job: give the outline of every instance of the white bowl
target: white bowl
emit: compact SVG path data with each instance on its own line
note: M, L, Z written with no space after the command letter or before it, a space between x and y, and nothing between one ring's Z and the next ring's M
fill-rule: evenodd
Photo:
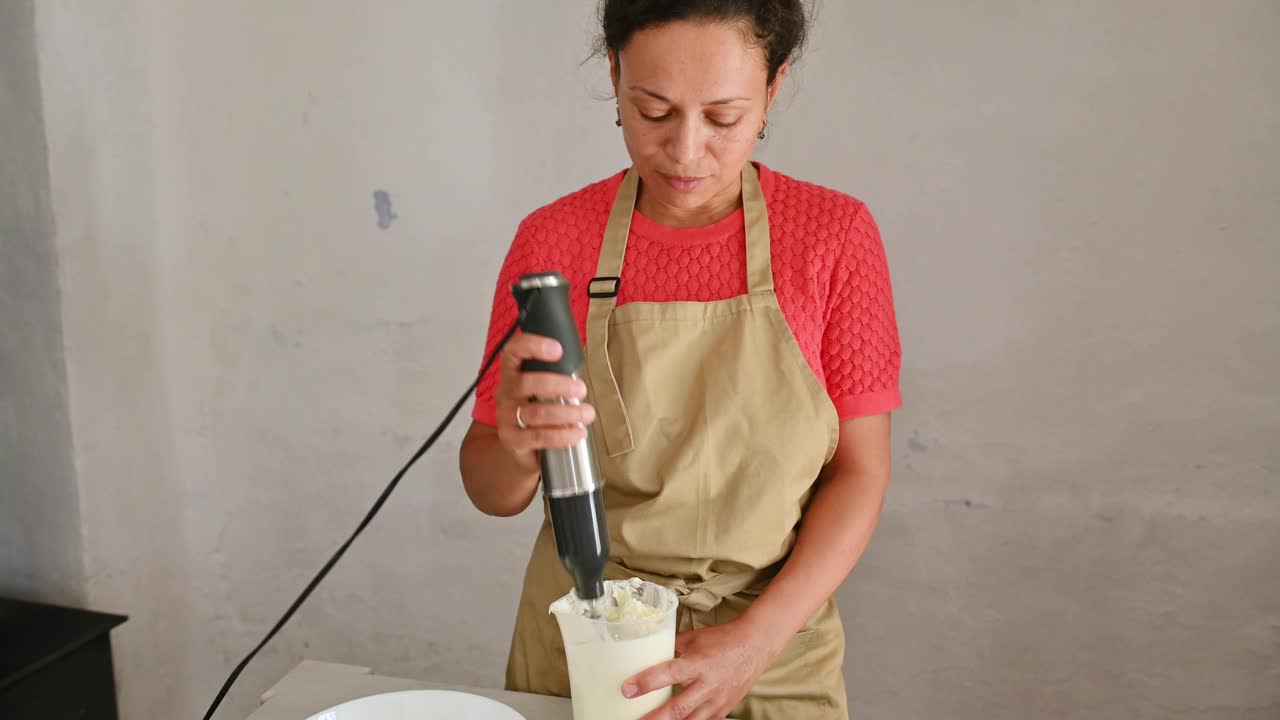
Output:
M437 690L420 690L393 692L370 696L347 702L311 716L308 720L521 720L527 719L507 706L489 698L461 692Z

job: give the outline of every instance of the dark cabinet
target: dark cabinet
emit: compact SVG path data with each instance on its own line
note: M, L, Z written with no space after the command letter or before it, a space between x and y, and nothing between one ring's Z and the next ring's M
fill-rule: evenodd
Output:
M0 718L52 720L118 720L109 631L126 620L123 616L0 598Z

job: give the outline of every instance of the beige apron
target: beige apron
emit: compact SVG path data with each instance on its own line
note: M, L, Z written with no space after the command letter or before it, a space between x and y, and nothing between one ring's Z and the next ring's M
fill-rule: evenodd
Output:
M834 406L800 351L774 294L767 212L755 167L748 162L742 175L748 281L748 294L716 302L629 303L616 308L616 296L639 180L633 168L627 172L615 199L600 252L586 326L586 380L597 417L592 430L602 475L613 560L605 575L617 579L635 575L671 587L682 597L678 623L682 631L724 623L740 615L763 589L792 549L798 524L820 470L834 453L840 427ZM812 720L848 717L842 673L844 633L834 602L829 599L787 646L732 715L741 720ZM550 525L544 520L528 565L507 670L508 689L563 696L570 694L564 649L549 605L572 588L572 581L559 562Z

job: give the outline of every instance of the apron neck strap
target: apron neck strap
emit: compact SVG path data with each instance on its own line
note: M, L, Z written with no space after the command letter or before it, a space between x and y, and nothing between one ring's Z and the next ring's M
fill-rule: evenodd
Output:
M757 170L751 162L747 162L742 173L742 198L744 213L744 225L746 241L747 279L748 292L752 294L772 292L774 288L771 264L770 232L767 209Z
M598 259L596 278L620 278L631 221L638 192L639 176L633 166L625 174L614 201L605 231Z

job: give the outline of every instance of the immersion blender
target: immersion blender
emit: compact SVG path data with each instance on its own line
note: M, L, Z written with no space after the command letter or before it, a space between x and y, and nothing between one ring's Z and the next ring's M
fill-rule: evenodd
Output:
M602 482L593 447L590 426L586 436L569 448L547 448L540 451L541 484L548 502L550 519L559 558L573 579L577 597L588 602L591 616L598 616L605 594L603 572L609 557L608 533L602 498ZM530 359L523 362L522 371L553 372L579 379L584 357L582 346L571 311L568 282L559 272L545 272L521 276L512 288L520 313L519 325L522 332L556 339L563 348L561 359L550 363ZM580 404L575 398L534 398L538 401Z

